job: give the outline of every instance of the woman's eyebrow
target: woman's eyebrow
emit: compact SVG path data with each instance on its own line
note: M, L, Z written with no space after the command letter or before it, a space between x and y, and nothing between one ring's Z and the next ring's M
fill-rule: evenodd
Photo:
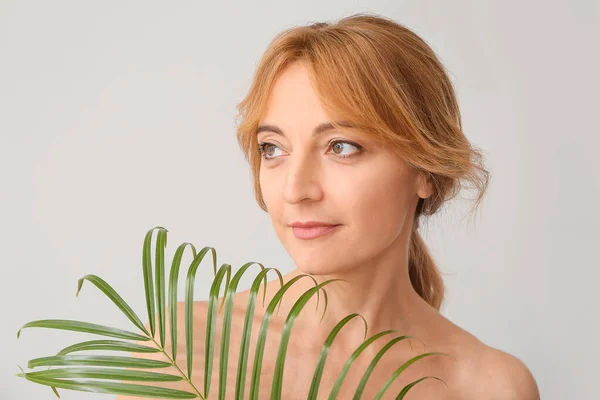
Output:
M285 136L284 132L278 127L275 125L265 124L259 126L256 131L256 134L267 131L275 133L279 135ZM324 122L316 126L313 131L312 135L316 136L325 132L336 128L332 123L328 122ZM340 126L349 128L353 128L354 126L348 122L344 121L337 121L336 123Z

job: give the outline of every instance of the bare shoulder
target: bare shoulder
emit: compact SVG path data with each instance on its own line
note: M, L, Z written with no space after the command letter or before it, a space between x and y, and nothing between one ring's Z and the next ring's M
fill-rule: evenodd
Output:
M447 398L466 400L539 400L540 396L537 384L531 372L524 362L515 356L486 344L474 335L440 315L435 321L436 331L443 339L434 338L430 341L436 344L433 349L452 354L459 363L453 364L442 360L442 376L447 377L451 387L448 393Z
M540 395L538 387L532 373L522 360L513 355L491 346L483 345L477 352L468 367L462 371L462 375L459 382L462 399L495 400L540 400Z

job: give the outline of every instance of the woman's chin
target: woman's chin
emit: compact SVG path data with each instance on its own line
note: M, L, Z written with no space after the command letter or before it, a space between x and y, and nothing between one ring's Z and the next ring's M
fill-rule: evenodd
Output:
M316 276L323 275L327 275L334 274L339 272L337 268L332 268L332 265L324 265L312 263L313 264L307 263L300 264L296 264L298 269L301 273Z

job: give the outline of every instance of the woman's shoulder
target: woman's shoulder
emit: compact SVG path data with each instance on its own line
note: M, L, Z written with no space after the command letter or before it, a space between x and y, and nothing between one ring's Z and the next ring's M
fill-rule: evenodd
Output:
M514 355L502 350L485 344L476 356L472 365L464 371L464 376L460 380L465 399L493 399L500 398L510 400L540 400L540 395L538 386L531 371L523 361Z
M447 348L459 361L454 380L461 399L479 399L483 400L500 398L508 400L539 400L540 396L537 384L531 372L524 362L514 355L485 343L471 333L454 324L450 324L453 338L448 344Z

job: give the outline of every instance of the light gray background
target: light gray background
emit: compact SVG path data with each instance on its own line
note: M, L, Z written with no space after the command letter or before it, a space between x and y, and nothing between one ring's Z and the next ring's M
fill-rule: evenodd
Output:
M0 399L54 399L51 389L13 376L32 358L52 355L67 345L99 336L36 328L25 329L17 341L15 332L28 321L53 318L76 319L130 329L135 327L88 281L76 298L77 279L94 272L114 286L146 322L140 253L145 233L157 224L168 228L167 260L182 241L217 248L219 265L227 261L237 270L246 261L259 261L288 273L294 265L277 238L268 217L254 202L249 170L235 140L234 109L247 90L259 58L274 35L287 27L369 11L386 15L412 28L434 48L450 71L458 93L467 137L484 151L492 177L489 191L476 220L463 220L468 203L457 200L423 226L424 235L445 275L447 294L443 314L487 343L519 357L530 367L540 387L543 399L596 399L600 332L598 319L600 164L598 160L599 26L598 1L368 1L236 2L0 1L0 208L2 253ZM207 299L212 270L207 261L197 282L196 299ZM61 390L62 399L103 399L115 396Z

